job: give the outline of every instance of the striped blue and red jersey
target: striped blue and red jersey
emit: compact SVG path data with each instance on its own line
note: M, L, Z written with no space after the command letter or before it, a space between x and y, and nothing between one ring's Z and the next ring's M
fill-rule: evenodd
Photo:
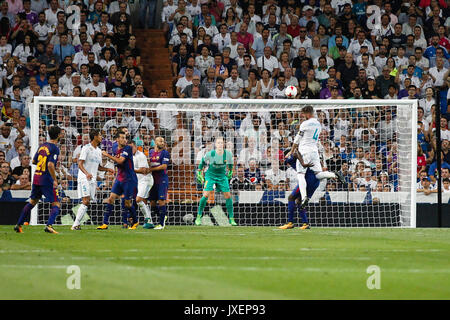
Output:
M137 182L137 178L136 174L134 170L133 157L132 146L127 145L122 148L118 147L115 153L116 158L122 157L126 160L121 164L116 164L118 169L118 173L116 179L121 182L130 182L132 181Z
M165 164L169 164L170 160L170 153L166 150L155 151L155 149L153 149L149 151L150 167L156 167ZM169 183L168 182L168 178L167 169L163 170L153 171L152 173L154 181L154 184L159 184L163 182Z
M54 144L49 142L44 142L38 149L33 159L33 163L37 165L33 179L33 185L44 185L53 186L54 180L50 173L48 169L48 164L51 162L56 166L60 152L58 147Z

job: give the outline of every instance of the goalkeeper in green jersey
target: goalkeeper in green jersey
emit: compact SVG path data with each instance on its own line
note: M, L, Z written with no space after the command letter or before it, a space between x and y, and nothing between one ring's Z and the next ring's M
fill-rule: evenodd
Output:
M226 208L228 213L229 221L232 226L236 226L237 224L234 219L233 206L233 201L231 195L229 184L229 180L232 178L233 170L233 157L230 151L224 149L224 139L221 137L217 137L215 143L215 149L207 152L200 162L197 173L197 182L203 184L203 195L199 203L198 211L195 223L197 225L201 225L201 220L203 212L210 194L214 192L214 184L218 192L222 192L226 201ZM203 177L203 168L208 164L208 169Z

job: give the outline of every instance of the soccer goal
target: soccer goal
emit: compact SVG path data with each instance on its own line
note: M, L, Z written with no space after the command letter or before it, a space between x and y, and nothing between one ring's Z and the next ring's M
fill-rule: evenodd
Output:
M36 97L30 106L31 126L31 151L33 155L40 143L47 139L46 128L51 125L58 125L64 129L64 137L60 143L60 155L57 170L62 190L62 208L58 223L70 225L80 201L77 194L77 161L81 146L89 142L89 131L94 128L101 129L103 137L102 149L111 152L115 133L125 127L139 149L147 155L155 143L155 137L163 137L171 157L168 172L169 179L167 225L190 225L197 212L198 202L202 196L202 186L196 182L197 165L205 153L213 149L216 137L224 137L225 148L233 154L234 173L230 181L235 220L242 226L277 226L286 223L288 197L297 184L296 170L283 161L303 120L300 110L307 105L312 105L322 126L319 138L323 170L343 172L345 183L329 179L321 180L306 209L312 227L416 227L416 206L417 100L263 100L114 98ZM89 208L84 223L96 225L102 223L103 201L110 193L114 174L99 175L96 198ZM217 192L208 201L204 211L203 225L228 225L223 194ZM31 224L42 224L48 218L49 206L44 200L33 212ZM110 224L121 224L120 203L116 203L114 216L110 217ZM114 167L104 159L103 166Z

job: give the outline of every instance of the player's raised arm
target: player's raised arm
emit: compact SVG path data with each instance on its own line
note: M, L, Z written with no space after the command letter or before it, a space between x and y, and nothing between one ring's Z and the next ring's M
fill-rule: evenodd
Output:
M117 164L121 165L122 164L125 162L126 158L122 156L116 157L112 156L105 151L102 151L102 155L106 157Z

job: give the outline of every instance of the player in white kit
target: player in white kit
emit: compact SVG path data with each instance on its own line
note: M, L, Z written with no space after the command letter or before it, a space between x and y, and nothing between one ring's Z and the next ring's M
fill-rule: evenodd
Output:
M304 106L301 111L304 115L306 119L300 126L299 131L295 138L291 151L292 154L297 148L303 159L304 163L311 165L310 169L315 173L316 178L320 180L329 178L332 179L339 179L344 184L345 180L340 172L335 172L323 171L320 159L318 147L320 131L322 131L322 127L319 121L314 116L314 110L312 106ZM307 184L305 178L306 171L308 168L302 166L300 162L297 160L296 164L299 186L302 202L302 208L308 204L309 200L307 196Z
M78 195L82 200L82 202L78 209L76 218L70 230L81 230L80 224L83 217L87 210L91 200L96 200L97 176L98 171L108 171L114 173L114 169L106 168L100 165L102 162L102 152L99 146L102 141L102 136L99 130L94 129L89 132L91 142L83 146L78 161L78 165L79 167L77 181L77 187Z
M138 206L144 214L145 222L142 228L149 229L154 228L150 210L147 204L147 199L154 182L152 176L147 158L144 153L138 150L136 145L134 141L131 142L133 151L133 155L134 169L138 179L138 189L136 198L136 202Z

